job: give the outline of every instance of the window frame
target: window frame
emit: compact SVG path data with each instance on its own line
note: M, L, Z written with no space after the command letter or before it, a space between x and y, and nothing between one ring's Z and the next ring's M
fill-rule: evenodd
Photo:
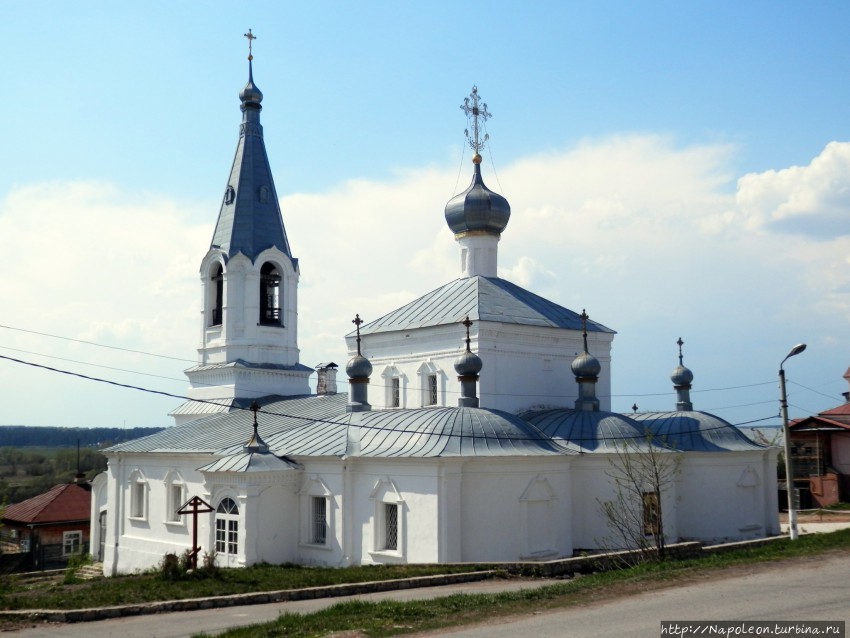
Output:
M216 508L214 520L214 544L216 553L224 557L239 556L240 516L239 506L235 499L227 496L220 500ZM233 505L227 507L228 502Z
M127 515L130 520L137 521L146 521L148 517L148 484L143 474L139 469L135 469L130 475L128 483L129 485L129 506Z
M83 543L83 534L82 530L71 530L63 532L62 553L63 557L66 557L82 553ZM71 540L76 535L76 544ZM71 549L69 552L68 547L70 541ZM73 548L75 544L77 549Z

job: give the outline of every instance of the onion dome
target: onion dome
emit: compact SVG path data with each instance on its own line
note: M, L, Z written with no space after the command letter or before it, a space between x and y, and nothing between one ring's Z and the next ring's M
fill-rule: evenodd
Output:
M587 378L596 378L601 370L601 365L597 358L585 351L577 356L573 361L571 365L571 369L573 373L578 379Z
M346 366L346 373L350 379L368 379L371 374L373 369L372 365L367 358L358 353L351 359L349 361Z
M681 386L690 385L694 378L692 371L688 368L680 364L674 369L671 375L671 380L675 386Z
M368 359L361 354L360 345L361 347L360 326L363 322L358 313L352 323L355 324L357 332L357 354L349 360L346 366L346 372L349 378L353 380L367 380L372 372L373 368Z
M239 96L243 104L243 107L250 105L260 107L263 97L261 90L254 84L252 73L252 64L249 58L249 79L247 83L240 93Z
M679 365L675 367L670 377L675 386L687 386L689 387L694 377L692 371L683 365L682 345L684 344L683 340L680 337L676 344L679 346Z
M475 376L480 372L484 364L478 355L467 350L462 353L454 362L454 368L458 375L463 376Z
M506 198L486 187L481 176L481 156L477 154L473 157L474 173L470 186L463 192L452 198L445 207L445 218L451 230L456 236L468 233L483 233L498 236L503 232L507 225L510 217L510 206Z

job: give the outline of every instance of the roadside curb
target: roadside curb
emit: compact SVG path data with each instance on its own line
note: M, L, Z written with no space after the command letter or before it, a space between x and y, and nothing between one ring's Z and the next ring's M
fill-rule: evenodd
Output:
M274 591L146 603L141 604L71 610L16 610L0 611L0 616L37 621L61 623L85 622L131 616L228 607L336 597L473 582L489 579L498 574L498 569L474 572L426 576L403 579Z

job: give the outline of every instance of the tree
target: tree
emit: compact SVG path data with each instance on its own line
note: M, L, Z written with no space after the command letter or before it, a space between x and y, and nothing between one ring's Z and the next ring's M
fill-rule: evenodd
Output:
M601 545L607 549L638 549L637 558L641 560L664 560L666 544L664 529L663 502L668 490L676 481L680 472L681 456L674 449L659 444L648 432L645 439L625 439L615 446L615 454L610 460L610 468L605 474L612 480L615 492L612 500L597 500L612 536L602 539Z

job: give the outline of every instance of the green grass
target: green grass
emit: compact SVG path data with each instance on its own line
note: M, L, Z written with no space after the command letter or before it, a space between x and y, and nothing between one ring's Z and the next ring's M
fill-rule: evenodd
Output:
M378 581L476 570L474 566L459 566L448 569L443 566L388 566L354 567L342 569L289 566L258 565L242 569L220 569L215 577L195 577L191 575L179 580L165 580L155 573L100 579L75 584L43 583L32 586L18 583L14 576L4 578L0 585L0 610L41 609L78 609L169 600L210 597L254 592L293 589L370 581Z

